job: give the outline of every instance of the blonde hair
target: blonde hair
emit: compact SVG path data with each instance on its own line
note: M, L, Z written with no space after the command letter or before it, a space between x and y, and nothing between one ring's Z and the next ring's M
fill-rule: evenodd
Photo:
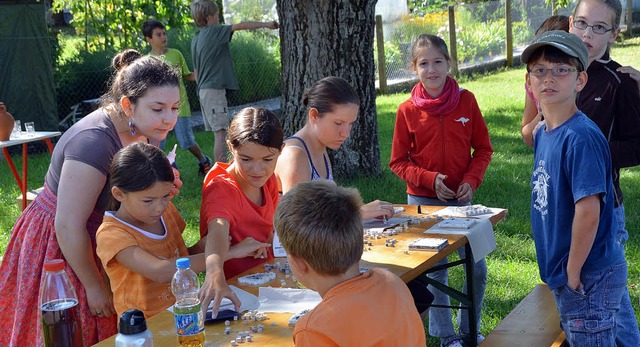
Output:
M208 16L217 14L219 10L217 4L212 1L208 0L196 0L190 5L191 15L194 21L198 27L203 27L207 26L207 18Z
M339 187L329 180L318 180L298 184L283 196L278 204L274 217L274 227L281 242L288 254L302 258L319 274L333 276L345 273L350 267L359 262L363 252L363 229L360 209L363 203L359 193L356 189Z

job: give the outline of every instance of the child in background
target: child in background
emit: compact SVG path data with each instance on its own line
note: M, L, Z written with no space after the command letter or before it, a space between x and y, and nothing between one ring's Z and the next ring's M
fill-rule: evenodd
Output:
M262 28L277 29L279 24L275 21L269 22L244 22L232 25L219 25L219 13L217 5L212 0L195 0L190 7L192 17L200 30L196 32L191 45L192 57L197 77L198 88L205 129L214 133L214 159L218 162L227 162L225 140L227 130L229 126L229 118L227 114L227 107L226 90L239 90L238 84L235 74L229 45L234 31L241 30L250 30Z
M408 204L455 206L470 204L474 192L482 182L493 152L488 130L473 94L459 87L456 81L449 76L450 60L446 43L438 36L422 34L413 44L412 66L420 81L412 90L411 98L400 105L397 112L390 162L390 169L407 184ZM459 334L455 332L451 317L451 308L432 307L429 311L429 334L440 338L442 346L461 347L463 340L470 332L468 321L468 310L462 310L458 316ZM479 332L482 305L486 285L487 265L483 259L475 263L473 282L477 328ZM429 287L435 298L432 305L449 305L449 296L434 288ZM448 280L447 269L431 273L429 277L446 284ZM462 246L458 252L461 258L468 256ZM484 339L478 332L477 339L480 343ZM448 262L446 257L435 266ZM466 282L463 290L467 292Z
M619 24L622 10L619 0L580 0L570 18L570 32L579 36L588 48L588 70L589 79L584 89L578 94L577 107L597 124L609 143L611 152L615 201L615 211L619 225L617 239L622 245L628 238L625 220L622 191L620 187L620 168L640 165L640 129L637 125L640 121L640 94L636 80L637 71L630 67L623 67L610 58L610 47L620 32ZM531 138L534 127L530 124L522 128L522 137L528 145L527 138Z
M544 118L538 103L533 94L528 88L525 82L525 89L526 93L525 100L525 104L521 126L521 133L524 141L528 146L532 146L533 139L533 135L542 122ZM539 37L542 33L552 30L560 30L569 31L569 17L562 15L556 15L547 18L538 28L535 33L535 37Z
M341 188L325 179L298 184L282 197L274 216L275 229L286 251L292 271L303 285L318 292L323 299L318 306L297 321L293 334L295 346L426 346L424 328L408 289L401 279L386 270L377 268L360 274L359 263L363 251L362 222L360 211L362 200L356 189Z
M213 316L216 316L222 298L226 297L233 301L237 308L241 305L237 297L228 286L225 280L274 257L270 248L273 237L273 216L279 197L274 169L283 146L283 129L277 117L269 109L249 107L242 110L235 116L230 126L227 141L232 157L231 164L217 162L205 178L203 185L200 218L200 230L202 238L199 243L200 249L204 248L206 255L206 276L200 295L204 308L213 300ZM240 244L248 246L246 256L226 261L230 246L236 246Z
M550 31L543 34L522 52L521 60L527 65L527 83L541 105L547 123L535 134L534 149L534 168L531 179L531 221L540 276L553 292L568 343L572 346L640 346L640 340L636 339L638 328L636 323L635 334L625 331L621 323L636 319L630 302L623 299L628 296L627 282L628 272L623 250L616 237L617 226L614 208L615 199L609 145L601 131L576 105L576 95L584 90L588 78L585 68L588 64L588 49L578 36L562 31Z
M628 237L622 191L620 185L620 168L639 166L640 162L640 94L637 81L632 78L638 72L632 69L631 76L620 71L623 67L609 57L611 46L620 32L619 26L622 10L620 0L579 0L573 14L570 18L570 32L580 37L587 47L589 64L587 70L589 81L578 96L577 105L601 130L608 142L611 153L611 159L614 190L614 211L617 221L616 240L624 247ZM625 291L621 306L616 316L617 329L616 344L626 346L640 346L640 331L631 307L629 293Z
M187 80L192 81L197 80L195 74L190 71L182 54L179 50L167 47L168 40L165 26L160 22L153 19L149 19L143 23L142 30L146 40L151 46L150 54L160 58L171 66L181 71L182 78ZM190 123L191 115L190 106L187 94L183 80L181 79L179 84L181 101L178 113L179 117L174 129L178 143L183 150L187 149L195 156L198 161L199 168L198 173L202 176L211 169L211 159L203 154L196 140ZM160 143L160 148L164 149L165 139Z
M109 277L113 294L115 307L118 315L130 308L137 308L143 311L146 317L150 317L164 310L175 303L175 299L170 289L170 282L176 270L175 262L177 258L189 256L192 269L197 272L205 271L205 254L199 254L196 247L187 248L182 237L185 226L184 221L170 199L174 183L174 172L167 158L159 148L149 144L138 142L121 149L114 157L110 169L111 192L116 205L114 211L106 211L103 222L96 234L97 253ZM230 248L227 257L242 257L246 255L243 245Z
M615 202L616 207L615 211L619 225L617 240L623 244L628 238L628 233L625 227L623 196L620 186L620 168L640 165L640 99L637 83L627 74L615 72L621 65L609 58L610 46L615 40L620 31L619 25L622 9L619 0L580 0L570 18L570 32L580 37L587 47L589 64L587 71L590 80L578 95L577 104L580 110L596 123L609 142L613 171Z

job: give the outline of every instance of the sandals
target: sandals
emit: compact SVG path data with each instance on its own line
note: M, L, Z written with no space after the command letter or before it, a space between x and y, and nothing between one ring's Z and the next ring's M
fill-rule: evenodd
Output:
M202 176L206 175L206 173L210 170L212 166L212 162L210 157L206 156L204 162L197 164L199 165L198 174Z

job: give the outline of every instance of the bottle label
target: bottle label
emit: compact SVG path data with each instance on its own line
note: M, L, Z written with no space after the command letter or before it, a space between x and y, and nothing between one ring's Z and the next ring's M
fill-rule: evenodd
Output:
M174 314L176 331L178 336L186 336L195 335L203 331L204 331L204 319L202 311L198 309L198 312L182 314Z

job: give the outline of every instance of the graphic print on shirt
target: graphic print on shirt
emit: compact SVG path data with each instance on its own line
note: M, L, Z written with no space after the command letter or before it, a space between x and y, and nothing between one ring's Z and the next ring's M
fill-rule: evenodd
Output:
M465 126L468 121L469 121L471 120L465 117L461 117L457 119L454 121L462 123L463 126Z
M543 220L548 213L548 192L550 175L546 171L544 166L545 164L544 160L539 160L537 168L533 171L532 178L532 184L533 206L535 209L539 211Z

